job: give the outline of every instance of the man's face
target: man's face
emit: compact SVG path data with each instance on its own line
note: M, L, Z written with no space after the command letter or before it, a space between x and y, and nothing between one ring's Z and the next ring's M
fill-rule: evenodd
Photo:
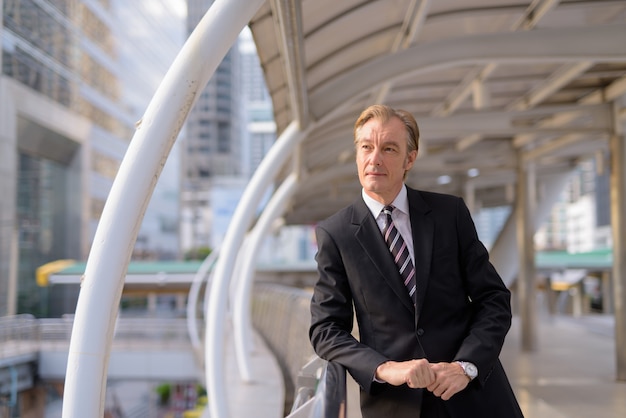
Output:
M390 204L399 192L403 184L405 171L411 168L417 155L417 151L408 152L407 145L407 131L401 120L395 117L383 124L378 119L372 119L367 122L357 131L356 154L356 159L359 178L361 184L367 194L374 199L384 204Z

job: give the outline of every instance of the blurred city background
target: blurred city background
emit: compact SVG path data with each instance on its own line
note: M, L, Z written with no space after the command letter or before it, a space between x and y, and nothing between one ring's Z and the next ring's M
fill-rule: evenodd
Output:
M0 343L6 346L0 350L0 417L61 417L63 357L68 351L56 351L54 344L67 344L79 291L79 283L109 191L138 123L173 60L213 0L0 0L2 50L0 84L0 311ZM201 261L222 244L229 222L249 180L277 137L275 113L251 32L246 28L227 54L194 106L169 156L145 214L130 261L137 278L129 273L119 309L118 336L145 333L162 344L184 338L188 286ZM534 236L539 287L546 289L538 309L572 318L607 317L613 312L609 274L612 267L613 236L611 226L610 176L606 152L598 152L577 160L565 186ZM181 370L154 374L149 367L132 377L112 370L108 382L106 410L109 417L176 417L206 401L206 390L197 380L198 365L183 359L189 349L174 347ZM314 280L315 245L312 225L278 225L265 240L258 255L259 273L282 277L282 284L305 288ZM480 239L491 250L513 209L510 205L474 207L473 214ZM33 361L26 359L12 360L6 344L16 332L24 332L23 340L47 338L50 343L44 369L32 374ZM623 22L626 8L625 2L614 2ZM450 179L442 169L438 182L444 186ZM190 271L176 271L185 260ZM127 348L128 353L143 350L138 345Z

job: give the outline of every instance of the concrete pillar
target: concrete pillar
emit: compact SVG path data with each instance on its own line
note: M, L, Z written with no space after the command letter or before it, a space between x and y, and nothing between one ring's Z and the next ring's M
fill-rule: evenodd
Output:
M533 162L525 162L523 158L523 151L519 151L518 156L517 188L516 205L515 211L520 268L517 281L517 289L521 322L521 342L523 351L534 351L537 347L536 304L536 293L534 251L534 214L536 194L535 189L535 168Z
M624 238L626 233L626 169L624 165L626 161L625 128L626 123L622 122L619 116L623 105L617 101L614 107L614 132L610 139L611 159L610 193L611 197L611 218L613 237L613 298L615 321L616 367L616 374L617 380L626 381L626 242ZM626 97L622 97L622 101L626 101Z
M0 196L3 196L0 200L0 296L0 316L14 315L17 311L18 232L17 211L16 213L18 159L17 152L17 116L10 80L0 75Z

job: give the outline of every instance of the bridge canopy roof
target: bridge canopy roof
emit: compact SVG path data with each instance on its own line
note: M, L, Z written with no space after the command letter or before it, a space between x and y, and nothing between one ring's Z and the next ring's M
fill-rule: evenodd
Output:
M295 119L303 129L310 129L294 158L283 165L282 179L295 169L302 181L285 214L287 224L312 224L353 201L360 191L356 173L352 126L360 112L370 104L383 103L413 112L421 128L419 157L406 182L412 187L462 195L471 188L477 207L511 205L519 162L533 162L538 179L570 169L582 159L594 157L603 163L608 155L607 140L614 128L613 108L608 104L626 92L626 3L622 1L538 0L528 1L506 0L278 0L265 2L249 24L273 103L274 115L279 135Z

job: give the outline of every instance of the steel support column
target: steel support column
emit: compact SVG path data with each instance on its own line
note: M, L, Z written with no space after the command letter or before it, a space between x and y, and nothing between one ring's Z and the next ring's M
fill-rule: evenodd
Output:
M536 300L536 287L533 237L535 231L533 218L536 197L535 188L535 168L533 162L524 162L521 150L518 155L517 194L515 211L517 231L517 237L520 265L517 281L517 291L519 298L519 309L521 320L521 342L523 351L533 351L537 348Z
M616 380L626 381L626 238L626 169L625 165L626 159L626 137L623 124L619 116L622 107L616 103L614 109L615 128L610 140L611 144L611 167L610 184L611 206L611 219L613 238L613 301L615 320L616 370Z

